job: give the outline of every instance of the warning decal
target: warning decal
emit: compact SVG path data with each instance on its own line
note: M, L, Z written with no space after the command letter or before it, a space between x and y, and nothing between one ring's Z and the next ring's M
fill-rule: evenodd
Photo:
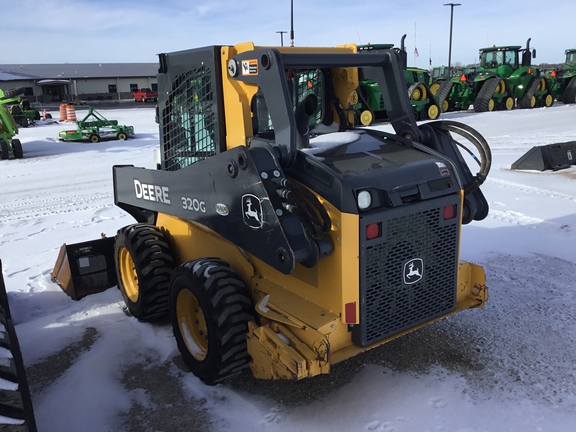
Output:
M242 74L243 76L252 75L258 75L258 63L256 59L252 59L250 60L243 60L242 63Z

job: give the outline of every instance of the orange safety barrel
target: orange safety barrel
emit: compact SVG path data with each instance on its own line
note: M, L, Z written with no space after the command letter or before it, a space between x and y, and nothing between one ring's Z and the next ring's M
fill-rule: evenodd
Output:
M67 105L66 109L67 115L67 120L71 122L75 122L77 121L75 109L74 105Z
M67 119L67 104L60 104L60 121L66 121Z

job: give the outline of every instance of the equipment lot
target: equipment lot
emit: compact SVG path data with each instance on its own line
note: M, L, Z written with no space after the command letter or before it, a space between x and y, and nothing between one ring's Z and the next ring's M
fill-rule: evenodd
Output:
M28 371L39 430L45 431L110 430L266 430L433 430L441 426L447 430L570 430L576 419L576 350L574 273L576 269L576 167L556 172L512 172L509 165L533 146L576 139L575 106L557 105L551 108L508 112L443 114L442 118L459 120L481 131L494 151L492 174L483 188L491 206L488 220L463 228L462 258L484 265L491 297L484 309L467 311L336 366L332 374L296 383L257 381L247 373L225 385L207 387L191 374L186 374L168 322L154 325L140 323L123 313L121 295L115 288L73 303L49 278L60 245L96 237L101 232L111 235L133 220L113 205L111 168L114 163L154 168L153 150L159 142L153 107L105 110L106 116L134 126L136 139L92 144L57 142L58 132L70 125L42 125L19 131L26 157L3 164L0 177L6 186L0 210L0 252L13 315Z

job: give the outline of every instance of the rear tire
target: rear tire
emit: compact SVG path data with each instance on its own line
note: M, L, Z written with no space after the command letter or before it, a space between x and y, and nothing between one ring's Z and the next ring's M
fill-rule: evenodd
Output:
M444 81L440 83L440 84L435 95L439 106L442 108L442 112L448 111L449 105L447 101L448 96L452 88L453 83L450 81Z
M246 337L248 330L248 322L254 321L253 308L246 289L236 272L225 262L214 258L207 258L187 262L178 267L173 274L170 291L170 313L174 335L179 349L185 362L194 374L207 384L212 385L236 375L249 366L250 358L247 350Z
M519 99L517 104L519 108L528 109L534 108L536 105L536 99L535 94L536 90L540 84L540 79L533 78L526 90L523 96Z
M565 105L566 104L576 103L576 78L572 78L566 87L566 88L562 95L562 101Z
M117 139L120 140L127 140L127 134L124 132L119 132L117 135Z
M475 112L482 112L493 111L494 107L493 95L500 81L498 78L489 78L482 86L473 104Z
M17 139L13 139L11 143L13 151L13 154L14 158L18 159L22 159L23 157L23 150L21 142Z
M169 293L170 279L175 266L166 237L162 231L154 225L146 224L136 224L123 228L118 232L115 243L115 259L118 283L120 289L128 310L133 316L142 321L148 321L157 319L167 315L169 308Z
M97 143L100 142L100 136L96 134L91 134L89 137L89 141L93 143Z

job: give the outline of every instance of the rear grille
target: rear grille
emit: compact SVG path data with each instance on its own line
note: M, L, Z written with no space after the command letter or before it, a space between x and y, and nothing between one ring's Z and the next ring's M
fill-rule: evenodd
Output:
M442 215L445 205L458 205L458 196L452 196L394 209L381 211L362 218L361 226L360 291L360 323L352 329L354 343L360 346L366 346L449 312L455 308L458 247L458 230L459 210L456 218L444 222ZM365 240L366 226L372 223L381 223L382 237L369 241Z

